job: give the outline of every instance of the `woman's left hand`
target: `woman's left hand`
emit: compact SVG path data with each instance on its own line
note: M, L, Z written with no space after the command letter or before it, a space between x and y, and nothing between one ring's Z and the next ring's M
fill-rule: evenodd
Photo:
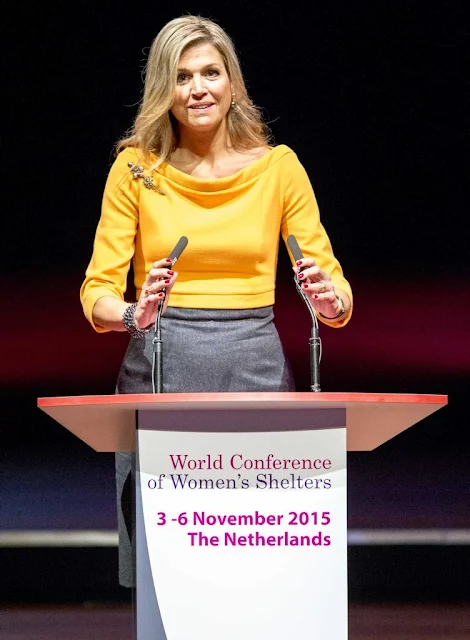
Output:
M304 258L297 262L293 268L297 276L302 289L308 297L315 310L327 318L335 319L343 308L341 303L338 299L334 286L328 273L320 269L312 258Z

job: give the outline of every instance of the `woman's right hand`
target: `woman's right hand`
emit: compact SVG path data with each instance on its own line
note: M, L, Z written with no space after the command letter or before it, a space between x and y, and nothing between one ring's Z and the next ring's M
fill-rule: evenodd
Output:
M171 290L175 283L178 274L171 269L172 265L172 260L168 258L154 262L143 284L141 294L134 315L136 326L140 328L144 328L155 322L159 302L163 301L163 312L168 304L169 297Z

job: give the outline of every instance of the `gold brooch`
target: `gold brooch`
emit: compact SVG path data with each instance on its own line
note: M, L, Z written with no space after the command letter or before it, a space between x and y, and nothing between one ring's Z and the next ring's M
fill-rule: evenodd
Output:
M128 167L129 167L134 179L142 178L144 185L147 189L152 189L156 191L162 195L166 195L161 188L154 184L152 176L145 175L143 167L136 165L132 162L128 162Z

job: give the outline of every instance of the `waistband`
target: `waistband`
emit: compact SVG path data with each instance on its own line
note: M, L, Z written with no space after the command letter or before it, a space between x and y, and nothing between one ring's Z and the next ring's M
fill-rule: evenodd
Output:
M163 318L179 320L208 321L233 321L249 319L274 319L273 306L262 307L246 309L201 309L177 307L168 306L163 315Z

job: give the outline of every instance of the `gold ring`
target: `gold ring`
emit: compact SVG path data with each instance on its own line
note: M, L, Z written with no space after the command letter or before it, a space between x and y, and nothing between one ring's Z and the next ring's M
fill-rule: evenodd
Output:
M319 284L321 284L321 286L319 290L320 293L324 293L327 289L326 283L323 281Z

